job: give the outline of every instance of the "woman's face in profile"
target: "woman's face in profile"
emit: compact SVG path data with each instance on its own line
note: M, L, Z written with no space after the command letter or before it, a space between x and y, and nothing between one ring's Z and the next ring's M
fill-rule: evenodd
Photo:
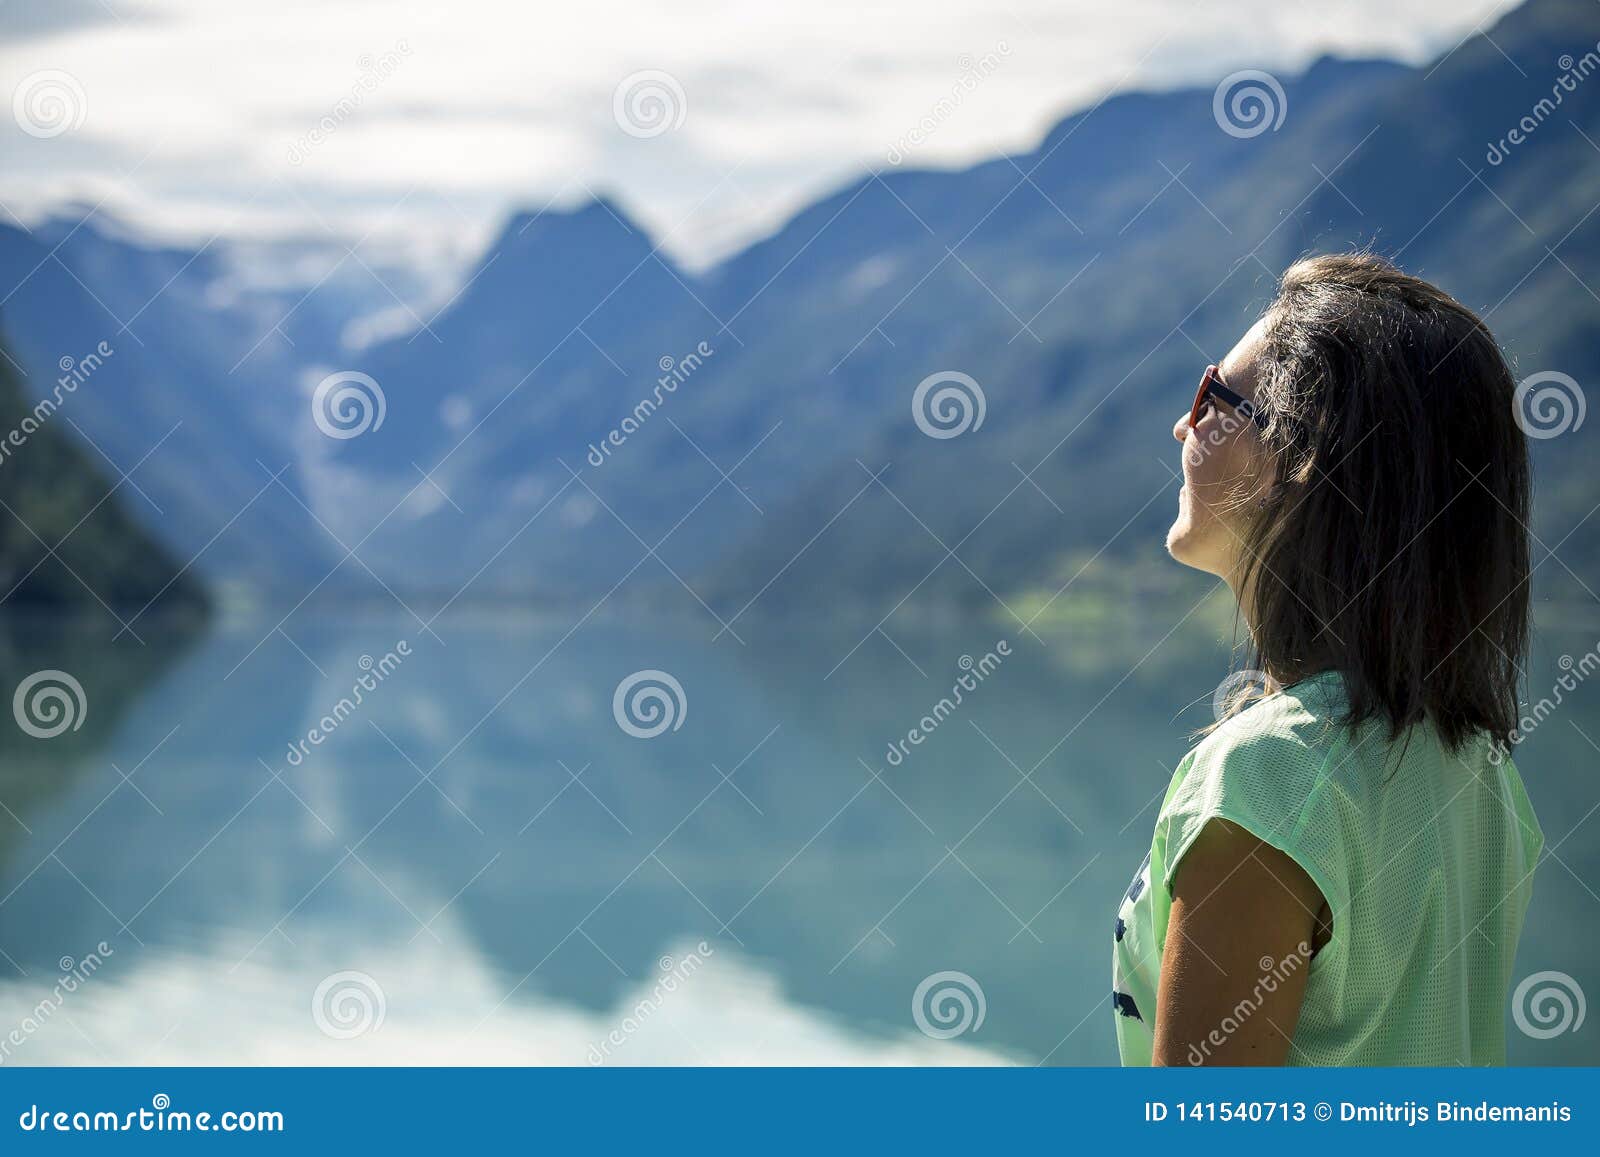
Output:
M1214 397L1204 404L1199 422L1191 429L1189 412L1182 414L1172 428L1173 437L1183 445L1183 480L1177 517L1168 532L1166 546L1174 560L1233 582L1246 529L1257 506L1265 454L1255 425ZM1239 341L1218 366L1226 384L1247 399L1255 399L1257 358L1266 321L1263 317Z

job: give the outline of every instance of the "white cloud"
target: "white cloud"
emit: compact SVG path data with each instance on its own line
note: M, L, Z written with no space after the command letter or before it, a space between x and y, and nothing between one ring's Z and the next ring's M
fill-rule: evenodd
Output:
M54 0L10 0L0 17L33 32L0 48L0 85L7 95L36 70L63 69L80 81L89 108L82 127L42 141L0 122L0 200L21 213L69 196L97 201L169 233L318 231L324 224L358 237L378 222L389 231L486 232L510 207L583 198L591 188L615 191L676 253L703 260L748 240L851 173L883 164L886 150L953 88L969 59L1009 48L1003 60L913 156L917 164L960 164L1002 151L1028 149L1057 117L1117 87L1163 87L1206 80L1243 66L1296 69L1323 50L1424 59L1513 4L1492 0L1467 10L1449 0L1398 5L1372 0L1302 6L1250 0L1218 8L1174 0L1116 7L1045 0L931 5L915 0L768 5L702 0L659 5L637 0L542 6L463 0L446 8L423 0L232 0L147 0L137 17L51 27L28 14ZM688 105L682 128L643 140L620 131L612 119L612 93L622 77L642 69L664 69L681 83ZM402 47L410 52L341 115L370 63ZM290 148L326 116L339 123L296 164Z
M293 943L238 934L188 951L118 948L73 992L54 994L55 977L8 982L0 991L0 1033L17 1029L23 1042L7 1045L7 1065L567 1065L997 1065L1020 1060L971 1038L935 1041L913 1028L909 990L903 1007L885 1011L903 1027L868 1033L790 999L774 976L725 942L711 947L689 968L679 966L670 991L656 988L666 971L623 984L610 1008L590 1009L545 995L537 975L518 988L470 948L448 915L433 925L441 938L372 937L352 952L348 926L297 925ZM349 987L366 1006L327 1007L336 1029L372 1026L345 1039L323 1033L312 1014L313 996L323 979L341 971L362 974ZM676 964L699 952L696 944L663 945ZM40 1002L60 1006L40 1018ZM593 951L575 936L576 951ZM596 952L595 967L611 969Z

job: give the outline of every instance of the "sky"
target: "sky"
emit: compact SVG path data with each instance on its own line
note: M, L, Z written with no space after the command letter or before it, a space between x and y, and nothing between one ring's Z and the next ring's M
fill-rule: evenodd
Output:
M1514 0L1349 0L1298 6L1275 0L1149 0L1113 5L1062 0L816 0L801 4L689 0L585 0L584 4L459 0L0 0L0 85L12 112L0 118L0 220L30 222L66 204L168 239L203 243L213 237L360 239L426 260L480 247L511 211L566 207L601 192L616 198L668 251L692 266L704 266L771 231L803 204L871 168L956 166L1033 147L1053 122L1113 91L1210 83L1245 67L1291 76L1323 52L1427 60L1516 5Z

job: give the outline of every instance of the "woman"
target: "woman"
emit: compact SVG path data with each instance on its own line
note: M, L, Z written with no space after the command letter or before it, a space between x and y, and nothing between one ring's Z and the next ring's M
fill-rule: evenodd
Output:
M1366 253L1303 259L1286 271L1277 300L1217 367L1208 367L1192 407L1172 429L1183 447L1184 484L1167 546L1174 559L1227 581L1249 633L1261 692L1252 703L1235 703L1175 770L1150 847L1116 922L1113 1005L1124 1064L1504 1064L1504 1006L1542 834L1504 744L1515 728L1517 679L1527 643L1529 470L1525 437L1514 418L1512 375L1482 321L1442 291Z

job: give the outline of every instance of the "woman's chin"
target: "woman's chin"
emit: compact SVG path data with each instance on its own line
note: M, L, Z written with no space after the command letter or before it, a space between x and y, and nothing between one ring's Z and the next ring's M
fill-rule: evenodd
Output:
M1180 563L1187 563L1185 556L1189 530L1188 521L1184 514L1180 513L1178 519L1170 526L1166 536L1166 549L1170 556Z
M1206 541L1206 536L1197 532L1198 528L1188 525L1186 520L1180 518L1169 530L1166 544L1169 555L1177 562L1192 569L1221 578L1227 579L1228 569L1225 551L1219 543Z
M1181 513L1169 529L1166 538L1166 548L1170 556L1179 563L1196 569L1210 571L1205 559L1206 552L1201 548L1200 537L1185 513Z

